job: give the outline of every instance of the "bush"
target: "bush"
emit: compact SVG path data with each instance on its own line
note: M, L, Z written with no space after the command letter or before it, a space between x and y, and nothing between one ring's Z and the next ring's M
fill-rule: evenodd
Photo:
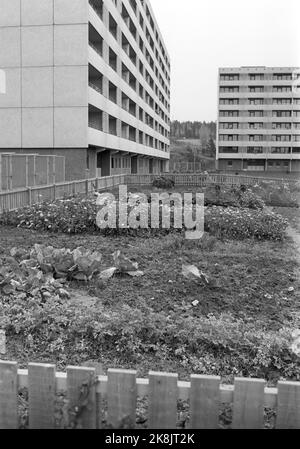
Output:
M120 235L159 236L182 231L174 228L173 206L170 210L171 214L171 227L167 229L162 229L162 210L160 217L160 227L156 229L151 229L151 204L147 203L149 222L149 229L138 228L134 229L128 228L123 229L119 225L117 212L117 228L108 228L101 230L97 227L96 218L99 208L93 198L83 199L79 197L66 200L58 200L52 203L47 202L3 214L0 219L0 224L22 227L41 231L60 232L69 234L98 233L105 235ZM220 237L243 239L250 238L279 240L283 239L288 222L279 215L262 210L232 207L221 207L213 206L205 208L205 230L211 234ZM246 201L257 201L250 196Z
M300 370L299 361L291 349L291 330L283 329L279 332L263 330L254 322L247 322L235 319L229 314L196 318L192 317L185 318L169 311L157 313L144 306L140 309L134 309L127 305L119 305L111 309L103 306L79 307L67 301L62 301L54 297L45 302L35 299L26 301L17 299L8 303L0 300L0 326L10 338L19 341L27 356L40 354L51 359L57 358L59 362L75 363L90 359L97 359L108 356L112 359L131 364L147 357L160 359L175 360L176 364L200 373L221 375L240 374L251 376L268 376L269 372L277 371L282 376L300 378Z
M278 207L299 207L299 189L296 182L291 184L284 182L280 183L273 181L264 181L251 188L252 192L261 197L267 206Z
M265 203L264 202L260 197L250 190L245 190L247 191L243 192L239 199L239 206L243 208L247 208L252 209L261 210L265 207Z
M271 212L257 210L233 208L223 208L214 206L205 209L205 230L210 233L217 236L237 239L254 238L261 240L265 239L276 240L282 240L289 223L282 216Z
M175 186L175 182L172 179L161 176L154 180L152 186L161 189L170 189L174 187Z
M226 207L238 207L243 208L258 209L262 210L265 206L265 204L261 197L245 186L235 187L222 187L217 185L212 188L208 188L206 192L205 199L205 204L208 206L212 205Z
M98 208L94 199L88 198L83 198L79 195L71 198L62 200L57 200L52 202L47 201L27 207L21 208L16 211L4 212L0 217L0 224L27 228L41 231L58 232L69 234L78 234L86 232L93 232L98 231L95 220Z

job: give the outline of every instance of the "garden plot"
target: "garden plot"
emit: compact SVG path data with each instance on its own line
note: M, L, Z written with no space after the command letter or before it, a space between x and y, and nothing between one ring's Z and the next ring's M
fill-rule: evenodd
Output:
M65 227L63 232L46 232L44 217L50 206L42 205L5 217L6 225L2 224L0 238L2 266L15 267L32 256L40 264L36 254L39 248L52 246L57 251L70 256L70 266L67 266L66 276L50 262L51 271L42 274L52 285L48 295L43 295L43 278L39 279L36 292L29 289L18 294L17 285L1 291L0 316L0 327L7 332L7 359L56 363L62 369L68 364L101 363L104 370L114 367L135 368L142 377L149 369L178 372L184 380L190 373L219 374L226 379L234 375L265 377L271 384L280 378L300 379L300 367L298 355L294 351L295 332L300 326L299 280L297 273L299 266L290 238L284 237L287 223L282 214L286 215L291 226L300 213L298 208L280 210L281 214L250 208L236 208L240 214L246 213L258 217L272 217L278 225L277 233L271 234L272 226L261 225L265 233L247 235L244 231L238 236L231 234L231 223L225 227L226 220L230 220L230 207L217 210L220 215L218 228L208 230L201 241L186 241L182 232L148 233L113 232L103 235L94 228L94 207L91 199L69 199L64 217L56 204L52 205L51 212ZM92 258L87 265L87 272L80 270L73 255ZM194 266L202 275L186 276L183 266ZM103 273L115 268L112 276L103 277ZM128 269L121 269L116 260L122 263ZM25 227L17 227L24 219ZM25 225L29 219L35 226ZM141 272L139 276L130 276L137 271ZM69 226L73 223L74 227L68 234ZM65 207L67 203L60 202L60 207Z

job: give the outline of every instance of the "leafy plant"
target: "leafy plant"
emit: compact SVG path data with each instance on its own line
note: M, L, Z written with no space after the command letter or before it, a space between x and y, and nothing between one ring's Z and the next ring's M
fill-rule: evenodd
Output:
M153 187L155 187L161 189L170 189L174 187L175 186L175 182L173 179L161 176L159 177L157 177L153 182Z

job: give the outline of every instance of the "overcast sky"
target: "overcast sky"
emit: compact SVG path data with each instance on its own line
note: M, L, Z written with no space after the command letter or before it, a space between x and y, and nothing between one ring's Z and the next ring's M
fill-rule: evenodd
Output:
M172 85L171 111L172 119L183 120L216 120L217 114L217 72L219 67L251 66L255 65L272 66L300 66L300 0L160 0L150 0L170 55L172 67L171 79Z

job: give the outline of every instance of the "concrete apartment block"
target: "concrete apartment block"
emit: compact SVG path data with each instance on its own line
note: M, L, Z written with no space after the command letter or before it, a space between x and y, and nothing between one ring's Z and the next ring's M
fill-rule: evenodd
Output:
M219 68L219 94L217 140L217 168L221 170L242 171L300 172L300 68L294 67L241 67L239 68Z
M107 176L120 173L158 173L168 171L170 126L170 64L169 57L151 7L148 0L0 0L0 70L6 81L5 89L0 88L0 154L9 151L66 156L66 176L68 180L97 176Z

